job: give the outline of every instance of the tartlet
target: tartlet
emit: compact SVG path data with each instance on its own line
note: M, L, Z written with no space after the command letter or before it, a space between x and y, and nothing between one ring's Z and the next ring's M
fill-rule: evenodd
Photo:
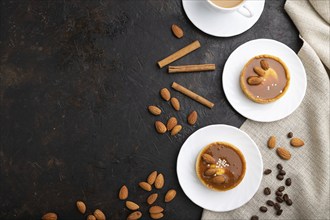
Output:
M241 73L240 78L240 85L243 92L248 98L255 102L263 104L273 102L281 98L287 91L289 87L290 83L290 74L287 65L279 58L273 55L263 54L264 55L259 55L252 58L246 63Z

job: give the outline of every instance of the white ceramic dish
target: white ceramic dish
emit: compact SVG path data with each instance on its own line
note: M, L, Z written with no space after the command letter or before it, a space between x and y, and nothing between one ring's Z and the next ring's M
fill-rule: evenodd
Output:
M207 34L219 37L229 37L237 35L242 33L246 31L252 27L256 23L260 17L264 8L265 0L247 0L244 4L250 9L253 14L252 18L248 18L236 11L227 13L223 13L216 10L212 8L206 0L182 0L184 10L186 14L192 23L199 29Z
M226 97L235 110L245 117L255 121L266 122L276 121L286 117L296 110L304 98L307 86L306 72L303 65L298 56L289 47L282 43L274 40L266 39L256 39L248 42L240 46L230 55L225 64L222 78L223 87ZM285 62L289 70L291 78L289 88L285 95L278 100L274 102L266 104L262 104L256 103L247 98L242 91L240 86L239 79L241 71L248 60L255 56L261 54L270 54L278 57Z
M244 132L237 128L226 125L211 125L200 129L192 134L184 143L179 153L177 161L177 173L179 182L185 194L196 204L201 207L212 211L221 212L233 210L243 205L250 200L257 191L261 182L263 170L263 164L260 152L254 141ZM204 147L213 142L216 142L221 141L231 143L240 149L246 160L246 173L241 183L231 190L220 192L209 189L201 183L197 176L195 169L195 165L198 154Z

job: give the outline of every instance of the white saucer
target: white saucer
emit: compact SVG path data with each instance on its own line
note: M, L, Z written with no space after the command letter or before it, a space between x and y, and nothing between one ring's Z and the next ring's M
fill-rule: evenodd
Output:
M249 0L244 4L251 10L254 15L250 19L244 16L235 11L227 13L222 13L211 7L206 0L182 0L184 10L191 22L199 29L207 34L219 37L228 37L237 35L242 33L246 31L252 27L258 20L262 13L265 4L265 0Z
M197 205L205 209L218 212L230 211L243 205L249 201L257 191L261 182L263 170L263 164L260 152L254 141L244 132L234 127L226 125L211 125L200 129L192 134L185 142L181 148L177 160L177 173L179 182L185 194ZM246 159L246 173L241 183L233 189L227 191L221 192L214 191L209 189L202 184L196 175L195 168L196 159L200 151L209 144L218 141L228 142L238 147Z
M268 122L279 120L289 115L297 109L304 97L307 85L306 73L303 65L296 53L284 44L274 40L266 39L256 39L248 42L238 47L228 58L224 67L222 79L223 87L226 97L235 110L245 117L255 121ZM239 79L241 71L248 60L255 56L261 54L268 54L276 56L282 59L286 64L289 70L291 78L289 88L285 95L275 102L267 104L262 104L256 103L247 98L242 91L240 86Z

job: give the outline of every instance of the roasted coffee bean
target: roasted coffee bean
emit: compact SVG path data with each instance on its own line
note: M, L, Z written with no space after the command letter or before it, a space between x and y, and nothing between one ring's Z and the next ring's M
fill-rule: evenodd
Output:
M268 209L266 208L268 207L262 206L258 209L262 212L267 212Z
M276 204L275 202L274 207L276 210L280 210L281 209L281 205L277 203Z
M276 195L281 197L282 195L283 197L283 193L279 191L276 191L275 193Z
M291 132L290 131L287 135L288 138L292 138L293 137L293 133Z
M280 170L279 173L279 174L284 176L285 174L286 176L286 172L284 170Z
M280 216L282 214L283 210L282 209L278 209L280 210L277 210L276 215Z
M274 206L274 202L270 200L268 200L267 199L266 204L270 206Z
M289 198L288 194L284 194L282 198L283 198L284 201L287 201Z
M267 175L271 173L273 171L270 169L266 169L264 172L265 175Z
M279 163L278 165L277 163L277 168L280 170L284 169L283 168L283 166Z
M281 192L285 190L285 186L280 186L278 189L279 192Z
M284 178L284 176L279 174L276 176L277 179L282 181Z
M293 203L291 199L288 199L286 202L287 205L290 206L293 204Z
M259 217L255 215L251 217L251 220L259 220Z
M284 201L282 197L278 196L277 195L276 200L277 202L282 203Z
M285 182L286 185L289 186L290 186L292 182L291 179L292 178L287 178Z
M266 187L264 190L264 194L266 195L270 195L271 193L271 192L270 188Z

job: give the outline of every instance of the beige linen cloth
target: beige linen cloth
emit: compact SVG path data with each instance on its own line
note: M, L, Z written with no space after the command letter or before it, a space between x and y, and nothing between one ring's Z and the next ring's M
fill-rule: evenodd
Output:
M330 0L288 0L285 5L285 9L297 27L304 42L303 46L298 54L303 63L306 70L308 83L306 95L302 103L296 111L286 118L276 122L268 123L260 123L248 120L242 125L241 129L247 132L258 145L262 155L265 168L269 168L273 170L271 174L263 177L260 188L255 195L247 204L233 211L219 213L203 210L202 220L221 219L250 219L252 215L258 215L260 219L330 219L329 182L329 165L330 161L329 148L329 77L326 70L330 68L330 41L329 37L330 33ZM284 181L280 182L276 177L277 170L275 165L280 162L283 164L284 168L287 173L286 177L292 177L292 185L284 190L293 199L293 205L289 207L282 202L283 212L281 216L276 216L274 208L268 207L267 213L260 213L259 207L265 205L266 200L270 199L274 200L274 192L280 185L284 185ZM290 161L282 161L277 157L275 149L271 150L267 148L266 143L270 135L277 136L277 146L285 146L293 153ZM285 136L291 130L295 136L300 137L305 141L305 146L298 148L289 147L289 139ZM263 193L264 187L271 187L272 195L266 197Z

